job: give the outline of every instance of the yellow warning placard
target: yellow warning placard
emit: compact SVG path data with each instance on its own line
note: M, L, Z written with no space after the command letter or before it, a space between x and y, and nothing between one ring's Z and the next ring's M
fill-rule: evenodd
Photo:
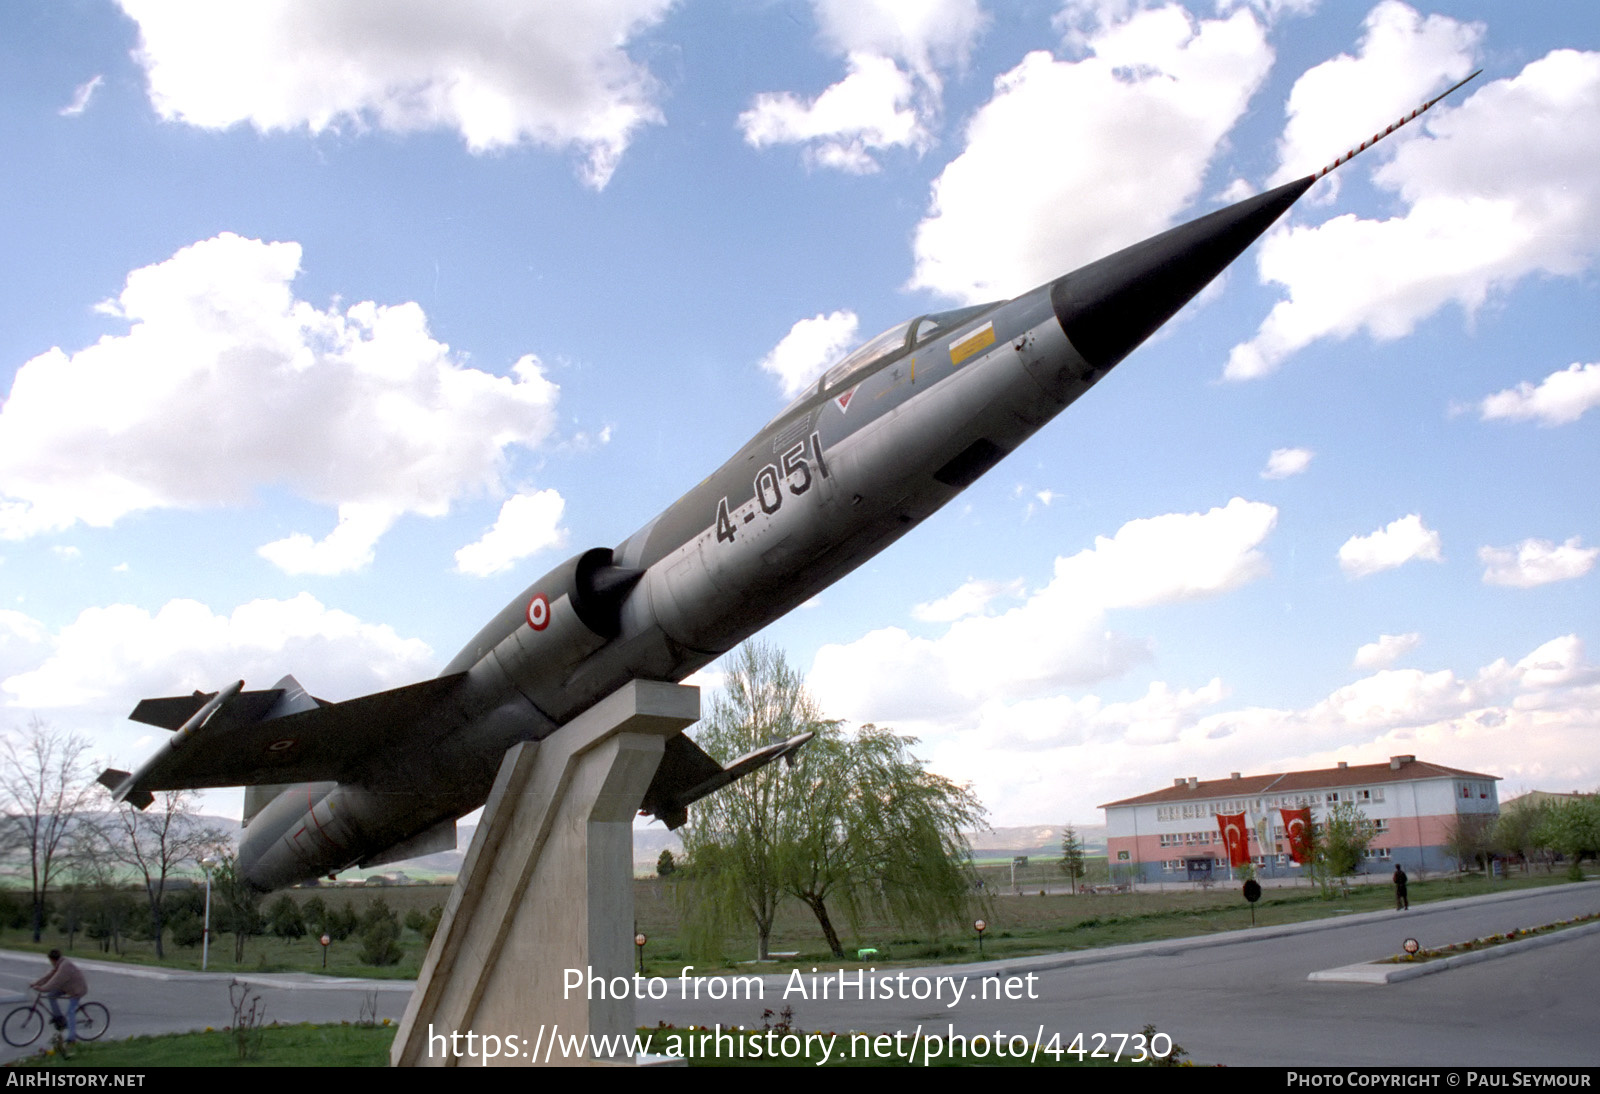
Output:
M992 322L988 323L957 340L950 343L949 350L953 366L958 366L967 359L987 348L995 342L995 335Z

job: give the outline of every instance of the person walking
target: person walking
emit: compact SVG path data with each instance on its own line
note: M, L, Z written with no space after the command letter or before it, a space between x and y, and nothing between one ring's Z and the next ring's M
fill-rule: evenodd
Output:
M75 1043L77 1039L76 1020L79 1004L87 992L87 981L81 970L72 962L63 958L60 949L52 949L48 954L52 967L51 972L32 983L30 987L41 993L48 1002L56 1028L63 1028L63 1018L58 1001L63 998L68 1000L65 1022L68 1043Z
M1409 906L1407 890L1408 878L1402 866L1397 864L1392 878L1395 892L1397 910L1408 910Z

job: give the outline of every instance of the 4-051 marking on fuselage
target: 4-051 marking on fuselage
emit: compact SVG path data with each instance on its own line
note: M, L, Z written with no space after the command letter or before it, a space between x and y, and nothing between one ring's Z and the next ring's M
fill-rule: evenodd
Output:
M754 501L767 516L775 515L782 506L785 489L792 496L804 495L811 487L814 480L811 464L806 457L807 442L801 441L784 451L777 464L766 464L757 472L753 481ZM719 542L735 542L736 526L729 509L728 501L725 495L718 502L715 519L716 537ZM824 479L830 476L821 449L820 435L815 431L808 437L818 473ZM754 520L755 512L753 508L743 514L742 523L747 524Z

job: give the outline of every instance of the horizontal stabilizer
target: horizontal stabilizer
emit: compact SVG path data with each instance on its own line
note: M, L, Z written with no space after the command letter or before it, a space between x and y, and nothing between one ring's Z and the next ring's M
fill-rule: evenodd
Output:
M669 829L675 829L687 821L687 807L694 802L779 758L787 758L792 765L796 752L815 735L809 732L759 748L734 760L725 767L721 766L683 733L668 738L661 762L641 804L640 812L661 819Z
M280 699L304 695L290 677L277 688L245 693L237 683L215 694L143 701L136 710L148 724L168 726L182 716L178 729L158 753L113 793L121 800L132 800L133 793L161 790L280 784L344 780L350 770L391 746L403 728L428 712L467 675L458 673L340 703L294 704L310 707L278 715Z

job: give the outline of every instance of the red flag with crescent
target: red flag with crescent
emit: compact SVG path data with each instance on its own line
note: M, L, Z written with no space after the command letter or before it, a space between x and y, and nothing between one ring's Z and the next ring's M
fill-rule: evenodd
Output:
M1311 861L1312 855L1313 839L1311 809L1307 808L1280 809L1293 863L1303 865Z
M1230 864L1235 867L1241 867L1249 863L1248 832L1245 813L1234 814L1216 814L1223 841L1227 848Z

